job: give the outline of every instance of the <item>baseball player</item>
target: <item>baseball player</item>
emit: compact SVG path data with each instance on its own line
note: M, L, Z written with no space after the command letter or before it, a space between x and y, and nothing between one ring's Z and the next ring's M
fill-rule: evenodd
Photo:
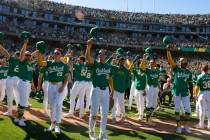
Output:
M204 65L202 68L202 74L199 75L196 82L195 91L195 95L198 100L199 108L199 125L198 123L197 128L204 128L204 122L206 111L207 110L208 112L208 125L207 127L210 131L210 74L208 73L209 67L208 69L208 65ZM199 92L199 96L198 94ZM208 108L208 110L206 109Z
M139 64L139 68L137 68L133 67L133 63L129 68L131 72L132 71L134 77L134 81L135 89L134 95L136 99L137 104L138 116L139 114L138 120L142 120L144 115L144 111L145 105L144 106L145 101L145 97L146 91L145 93L146 83L146 76L144 72L140 69L140 65Z
M61 60L62 56L62 50L58 48L57 47L54 51L54 60L48 61L43 61L43 58L41 53L39 50L38 57L38 64L43 67L47 67L48 73L48 79L49 83L48 88L48 101L50 106L51 112L51 125L48 130L49 131L55 130L55 133L59 134L60 132L60 128L59 126L61 122L62 115L62 111L63 101L67 94L67 85L69 73L68 70L68 66Z
M85 87L87 87L87 85L85 79L90 78L91 81L91 74L88 66L84 64L85 62L85 57L81 56L78 59L78 63L74 64L73 65L73 76L75 81L72 88L70 98L70 108L69 113L66 114L65 117L72 117L74 114L75 104L75 100L78 95L79 95L79 100L78 100L80 103L80 118L83 118L84 114L84 101Z
M114 105L112 109L112 122L115 123L116 121L116 114L118 113L117 110L121 111L120 112L119 115L120 113L121 120L119 121L123 121L125 118L125 111L124 98L124 94L126 89L129 85L130 83L129 72L127 68L126 69L124 65L125 63L125 59L122 55L118 55L118 66L116 66L112 65L112 76L114 88L114 93L113 97L114 101Z
M156 107L157 107L157 102L159 90L159 85L158 83L160 75L160 71L159 70L156 66L156 64L154 60L150 60L149 64L149 68L146 68L146 56L144 53L143 60L141 61L140 68L140 69L144 71L146 75L147 86L146 87L146 122L151 125L155 125L151 120L151 116L154 112Z
M107 139L106 134L106 129L107 117L109 109L109 90L108 86L110 86L111 94L112 97L113 93L113 82L111 76L111 67L109 64L105 63L106 55L104 50L100 50L98 56L98 60L94 61L94 60L90 53L91 51L92 44L92 40L88 40L87 42L87 46L85 55L87 60L89 64L93 66L93 87L91 97L91 105L89 121L89 136L91 140L96 140L97 138L94 131L95 128L96 118L99 107L100 105L101 117L100 132L99 139L105 140Z
M182 130L180 116L180 108L181 102L183 105L185 114L183 123L184 122L185 122L184 126L185 130L187 133L191 133L189 125L190 119L191 109L190 105L189 88L189 82L192 82L192 73L186 68L187 66L187 60L184 58L180 58L179 63L180 63L180 67L177 66L174 61L171 55L169 46L167 46L167 56L169 63L172 67L173 75L173 84L172 93L174 97L175 113L175 115L177 123L177 128L176 132L178 133L182 133Z
M4 59L2 59L0 65L0 102L2 102L5 96L6 82L7 75L8 69L8 65L7 67L6 60Z
M19 70L19 57L20 53L19 52L15 52L14 56L10 55L8 51L3 47L3 44L0 44L0 52L8 61L9 62L8 69L6 84L6 91L7 101L7 105L8 107L7 112L3 113L3 115L7 115L12 116L12 113L13 99L15 96L16 105L18 105L18 97L17 84L19 80L18 74Z
M31 83L33 79L33 70L34 70L32 65L31 64L31 60L32 56L30 52L25 50L28 48L28 39L24 40L24 44L22 49L21 50L20 54L19 71L18 75L19 75L20 80L19 80L17 85L19 101L18 99L17 117L16 115L15 122L16 122L21 126L26 126L26 125L23 118L24 114L25 108L28 107L28 101L31 90Z

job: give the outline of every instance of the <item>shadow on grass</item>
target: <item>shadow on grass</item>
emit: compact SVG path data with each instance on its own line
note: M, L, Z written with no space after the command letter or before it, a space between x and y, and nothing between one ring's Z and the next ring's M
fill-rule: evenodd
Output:
M56 134L52 132L47 132L47 128L39 123L35 121L26 121L26 125L25 127L21 127L14 123L13 119L11 118L13 123L20 128L26 132L26 136L25 136L24 140L34 139L39 140L58 140L56 139L63 140L71 140L71 138L66 135L61 131L61 134Z

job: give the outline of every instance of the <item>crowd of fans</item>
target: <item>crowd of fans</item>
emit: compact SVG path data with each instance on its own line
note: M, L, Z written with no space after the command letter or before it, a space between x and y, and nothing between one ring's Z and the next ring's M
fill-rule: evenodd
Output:
M63 15L69 15L74 16L76 10L81 10L86 17L105 19L118 20L129 22L129 21L136 22L151 22L169 24L173 24L177 22L181 22L183 24L202 24L199 22L207 22L210 15L176 15L172 14L168 15L164 15L144 13L136 13L115 11L95 9L88 8L63 4L45 0L3 0L2 2L12 5L12 4L24 8L34 9L38 11L48 12ZM84 43L88 38L88 31L86 29L81 31L79 29L68 27L60 27L56 28L50 27L44 28L39 25L34 25L32 20L28 19L21 21L16 21L16 23L12 20L7 19L6 21L1 21L0 30L3 31L18 34L24 30L30 31L32 34L32 38L41 38L67 42L67 41ZM162 37L157 37L149 38L145 35L146 36L139 36L135 37L125 32L113 31L114 32L106 31L101 31L98 35L95 40L96 43L115 45L133 47L158 46L162 46ZM184 39L182 40L174 38L171 44L172 47L176 48L180 47L201 48L210 48L210 42L201 40L198 36L198 39Z
M98 9L86 8L88 7L73 6L68 4L64 4L46 0L2 0L6 3L10 3L9 4L13 3L19 6L24 8L35 9L39 11L46 11L51 12L57 14L64 15L68 14L69 15L74 15L75 10L79 10L83 11L84 15L87 17L98 18L107 20L108 19L113 20L117 20L125 22L134 22L138 23L141 22L156 23L171 24L175 24L179 23L184 24L209 24L210 22L210 15L206 14L207 15L191 15L171 14L164 14L144 13L138 13L130 12L118 11L110 10Z

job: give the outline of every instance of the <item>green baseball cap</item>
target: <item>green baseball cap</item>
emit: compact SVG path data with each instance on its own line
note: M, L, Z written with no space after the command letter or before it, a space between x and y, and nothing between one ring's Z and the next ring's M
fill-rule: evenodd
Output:
M168 45L170 42L170 37L168 36L164 36L163 40L163 44L166 45Z
M73 50L72 49L75 47L73 45L69 43L70 44L67 44L66 48L69 49Z
M26 31L22 31L24 32L21 32L21 38L25 39L29 39L31 35L31 33Z
M123 54L123 49L122 48L118 48L116 51L117 54Z
M46 52L45 51L46 45L44 41L40 41L36 43L36 46L37 50L38 50L42 53Z
M89 34L90 38L95 38L96 37L98 32L99 32L99 28L96 26L92 28L91 29Z

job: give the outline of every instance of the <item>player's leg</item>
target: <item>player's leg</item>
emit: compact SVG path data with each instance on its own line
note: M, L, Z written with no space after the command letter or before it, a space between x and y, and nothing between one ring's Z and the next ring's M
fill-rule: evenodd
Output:
M142 90L139 94L139 100L140 98L139 107L139 111L140 109L139 115L140 119L143 119L144 113L144 107L145 109L144 105L145 101L145 97L143 96L143 92Z
M114 91L113 100L114 100L114 104L112 110L112 123L115 123L116 121L116 115L117 107L117 103L118 97L117 99L118 96L117 91Z
M210 129L210 92L208 91L206 91L205 95L206 93L206 105L208 116L208 126L207 127L209 131Z
M48 81L44 81L42 86L44 94L43 105L44 114L47 116L48 116L48 90L49 82Z
M102 94L100 89L98 88L92 88L91 99L91 106L90 110L89 125L89 137L92 139L96 138L95 133L95 128L97 113L99 108L101 97Z
M56 85L54 85L49 82L48 89L48 101L50 108L50 114L51 124L49 128L48 127L48 131L50 131L54 130L56 122L56 104L55 99L56 95L55 93L57 88Z
M84 100L85 92L85 88L81 88L80 92L79 93L79 117L82 118L83 118L84 114ZM83 83L84 87L86 87L85 82L84 85Z
M134 93L134 95L136 102L137 107L138 115L140 114L140 98L139 91L136 89Z
M63 102L68 92L67 88L67 84L66 87L64 89L62 93L60 93L58 92L60 87L61 87L61 85L60 83L57 87L57 91L55 99L56 105L56 120L55 129L55 133L60 133L60 127L62 116L62 110Z
M119 121L124 121L125 119L125 110L124 97L124 93L119 93L118 98L118 103L119 109L121 113L121 120Z
M0 94L1 92L0 97L0 102L2 102L5 96L6 83L6 79L1 79L0 82Z
M182 102L185 110L185 114L184 119L185 119L185 123L184 127L186 132L189 133L191 133L190 128L190 116L191 112L190 101L190 97L188 96L180 98L182 99Z
M85 107L86 112L89 112L90 104L90 99L91 95L90 97L92 88L92 83L90 82L89 81L85 92L86 100L86 109Z
M101 119L100 128L100 132L99 139L106 139L106 130L107 118L109 110L109 92L108 87L107 89L102 91L102 98L100 103L101 109Z
M75 83L74 81L74 84L71 91L72 91L70 97L70 106L69 113L64 116L66 117L72 117L74 115L75 101L76 98L80 91L82 87L81 88L80 82L76 81Z
M130 92L129 99L128 110L131 110L132 105L133 101L133 98L135 90L135 85L133 80L132 82Z
M154 110L153 106L154 102L153 104L154 100L153 98L154 88L151 86L147 86L146 89L146 93L147 91L146 96L147 94L146 99L146 121L149 122L150 122L150 120L153 110Z
M204 95L205 94L199 94L198 101L200 111L199 112L199 124L196 126L199 128L204 128L204 123L206 108L205 110L206 105L206 101Z
M177 125L177 129L176 132L178 133L182 133L181 121L180 123L181 119L180 121L180 110L181 100L181 96L174 96L174 102L175 108L174 106L175 112L175 117Z
M4 113L4 115L12 115L12 111L13 101L13 93L14 95L13 90L14 88L13 81L12 77L8 77L8 79L6 81L6 91L7 101L7 105L8 107L7 112Z
M17 105L19 101L19 97L20 98L19 96L21 94L17 92L19 92L17 88L17 86L20 80L20 78L16 77L14 77L13 80L13 96L15 100L16 104Z

